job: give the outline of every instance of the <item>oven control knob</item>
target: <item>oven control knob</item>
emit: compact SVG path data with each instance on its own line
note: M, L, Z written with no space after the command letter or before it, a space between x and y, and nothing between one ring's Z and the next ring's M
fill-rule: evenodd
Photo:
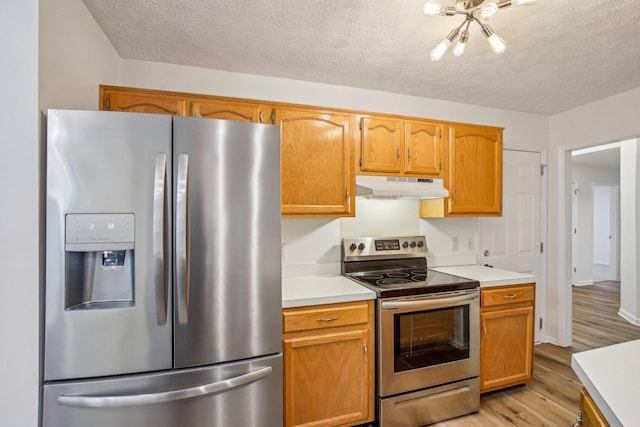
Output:
M358 246L359 251L360 250L364 250L365 246L364 243L360 243Z
M406 242L403 242L402 247L406 249L409 245L408 242L404 241Z
M357 247L358 246L354 243L351 243L349 247L349 248L351 251L355 251Z
M424 246L424 242L422 241L418 241L417 244L418 247L420 248Z
M410 243L410 247L412 248L415 248L416 247L416 243L417 242L413 241Z

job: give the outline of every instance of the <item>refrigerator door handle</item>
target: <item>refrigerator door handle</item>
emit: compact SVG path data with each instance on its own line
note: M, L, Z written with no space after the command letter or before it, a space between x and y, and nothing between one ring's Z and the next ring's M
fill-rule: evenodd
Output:
M176 193L176 229L175 233L176 257L176 282L177 298L178 320L179 324L187 324L189 312L189 288L190 284L188 236L189 232L188 215L188 155L181 153L178 157L177 184Z
M167 157L166 153L156 153L153 202L152 234L153 238L153 261L154 281L156 289L156 305L157 321L158 325L166 325L167 317L168 296L167 275L165 261L165 253L166 249L165 238L166 194L166 171Z
M115 396L94 396L72 395L62 395L58 397L58 403L64 406L86 408L103 408L142 405L168 402L185 399L223 393L236 388L250 384L268 376L272 373L272 366L267 366L240 376L220 381L193 387L165 392Z

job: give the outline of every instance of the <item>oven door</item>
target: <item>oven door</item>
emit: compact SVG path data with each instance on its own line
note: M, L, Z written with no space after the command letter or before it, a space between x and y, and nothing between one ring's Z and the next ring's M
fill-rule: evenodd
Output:
M378 366L379 372L379 396L384 397L479 376L479 290L470 290L438 293L409 297L379 300L378 354L380 358Z

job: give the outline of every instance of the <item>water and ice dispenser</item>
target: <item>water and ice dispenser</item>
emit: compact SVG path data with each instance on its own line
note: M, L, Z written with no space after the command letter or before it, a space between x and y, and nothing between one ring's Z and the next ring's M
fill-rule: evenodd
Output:
M134 214L67 214L65 218L65 256L66 260L65 285L65 310L121 308L135 306L134 265Z

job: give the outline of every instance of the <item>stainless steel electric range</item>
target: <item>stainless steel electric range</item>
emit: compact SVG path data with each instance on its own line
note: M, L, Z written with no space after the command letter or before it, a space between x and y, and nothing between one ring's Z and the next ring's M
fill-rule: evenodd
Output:
M427 242L424 236L343 239L342 274L376 292L377 382L377 419L380 427L417 427L477 411L479 407L479 282L431 270L427 266Z

